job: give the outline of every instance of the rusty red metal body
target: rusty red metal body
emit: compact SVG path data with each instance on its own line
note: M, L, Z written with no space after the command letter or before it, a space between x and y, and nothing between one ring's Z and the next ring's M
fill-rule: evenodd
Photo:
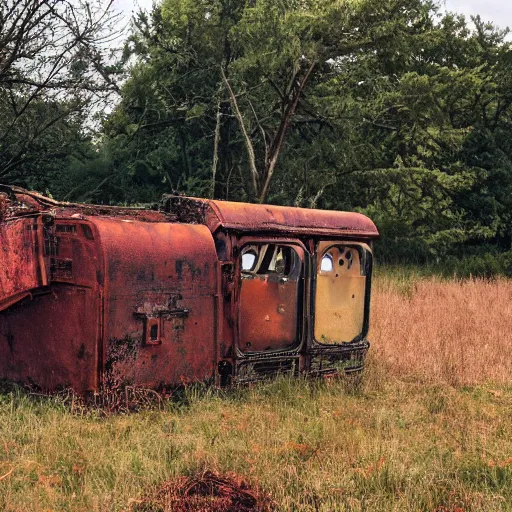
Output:
M373 222L361 214L226 202L169 196L156 209L137 209L61 203L21 189L0 186L0 377L27 383L46 391L68 386L81 393L95 392L106 386L128 385L155 388L170 388L184 381L209 381L220 385L255 380L280 372L325 374L359 368L366 353L372 264L371 241L379 236ZM338 315L334 328L328 327L330 314ZM320 306L323 314L314 315Z

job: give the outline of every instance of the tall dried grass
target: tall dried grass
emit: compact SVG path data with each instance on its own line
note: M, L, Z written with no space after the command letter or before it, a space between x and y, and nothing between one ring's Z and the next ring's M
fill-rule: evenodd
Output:
M427 381L457 385L475 384L490 381L498 383L510 383L512 379L512 280L503 279L489 280L478 279L460 280L444 280L433 277L388 276L380 275L375 281L372 303L372 319L370 335L373 355L379 362L385 364L392 374L400 377L413 376Z

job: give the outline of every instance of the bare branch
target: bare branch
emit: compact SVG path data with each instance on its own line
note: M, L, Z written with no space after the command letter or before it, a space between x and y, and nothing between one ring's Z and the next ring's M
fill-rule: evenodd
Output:
M210 190L210 197L214 198L215 187L217 168L219 156L218 154L218 150L220 138L221 116L221 102L219 98L217 105L216 123L214 135L214 147L213 151L212 174L212 178Z
M291 102L287 106L283 115L278 129L274 137L270 146L269 159L266 163L266 172L265 181L259 197L259 202L263 203L267 196L270 184L280 152L282 148L285 136L292 118L295 112L302 95L312 73L317 63L313 61L298 86L293 91Z
M256 197L258 194L258 188L259 174L257 170L255 156L254 147L245 127L245 124L242 115L240 111L236 97L226 77L223 67L221 65L220 72L223 80L229 93L231 101L243 135L245 140L248 156L253 188Z
M247 99L250 107L256 122L257 126L260 130L261 132L265 150L265 162L269 161L268 160L268 151L269 147L267 141L267 135L261 123L260 122L252 103L248 97Z
M0 9L0 113L2 117L0 130L0 176L11 172L14 165L20 163L20 158L29 159L27 148L37 143L37 139L58 123L66 121L76 114L87 115L98 110L98 100L108 101L111 95L119 93L118 79L120 70L114 61L116 50L109 47L107 42L113 42L119 34L117 23L120 15L112 11L113 0L3 0ZM40 113L43 103L47 105L60 105L56 117L51 108L45 110L44 122L39 124Z

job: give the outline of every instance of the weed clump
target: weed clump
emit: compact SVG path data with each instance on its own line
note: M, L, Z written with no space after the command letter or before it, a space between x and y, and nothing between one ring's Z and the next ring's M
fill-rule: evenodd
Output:
M269 512L275 509L271 499L257 490L252 489L242 477L234 474L221 475L208 471L188 477L179 477L175 480L166 482L155 492L139 500L133 500L127 512L190 512L210 511L223 512Z

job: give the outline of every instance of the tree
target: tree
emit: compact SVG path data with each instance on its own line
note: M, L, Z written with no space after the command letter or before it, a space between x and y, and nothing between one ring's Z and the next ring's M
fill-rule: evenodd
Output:
M117 90L116 77L120 71L119 65L114 64L112 51L107 47L115 42L120 33L115 27L119 17L111 13L112 0L105 2L98 0L4 0L0 6L0 110L2 117L0 128L0 180L25 183L27 178L34 179L35 166L30 164L37 161L39 166L47 160L52 152L44 150L44 140L54 139L58 133L62 133L60 154L64 149L68 137L72 131L76 137L76 126L82 124L87 114L99 109L108 95Z
M73 165L78 185L68 184L67 196L107 202L156 200L166 191L222 198L365 211L377 221L385 239L379 252L388 260L426 261L486 250L509 250L512 240L512 130L512 51L505 32L476 18L474 31L462 15L442 15L434 4L420 0L351 1L327 0L254 0L245 4L234 0L164 0L149 13L138 13L124 56L132 56L129 78L121 89L121 102L104 123L104 135L95 158L89 163Z
M511 115L510 88L512 84L511 47L505 40L507 33L475 18L476 32L471 32L464 17L448 14L424 36L419 46L412 45L401 54L404 64L397 66L396 60L390 63L385 55L370 56L371 67L376 70L393 69L395 73L377 86L375 80L363 79L353 89L360 98L358 107L365 122L365 135L374 155L372 161L351 177L352 201L349 207L364 206L383 228L385 256L391 260L403 258L419 261L442 258L450 254L460 254L494 244L510 249L512 160L510 150L510 129Z
M385 3L369 0L363 2L313 1L304 2L259 0L245 5L229 0L196 3L189 0L166 0L149 15L139 14L129 46L140 59L123 90L121 105L107 124L107 133L112 137L130 132L130 144L136 145L135 139L150 141L155 137L168 137L180 151L171 157L169 168L160 170L164 183L184 185L193 173L205 185L210 182L215 196L226 197L234 196L262 202L268 199L279 161L284 174L286 166L280 157L293 137L298 144L310 127L334 128L314 96L339 71L345 61L356 60L384 45L391 47L421 30L429 7L418 0L394 0ZM132 161L148 160L140 150ZM312 199L324 189L325 184L320 184Z

